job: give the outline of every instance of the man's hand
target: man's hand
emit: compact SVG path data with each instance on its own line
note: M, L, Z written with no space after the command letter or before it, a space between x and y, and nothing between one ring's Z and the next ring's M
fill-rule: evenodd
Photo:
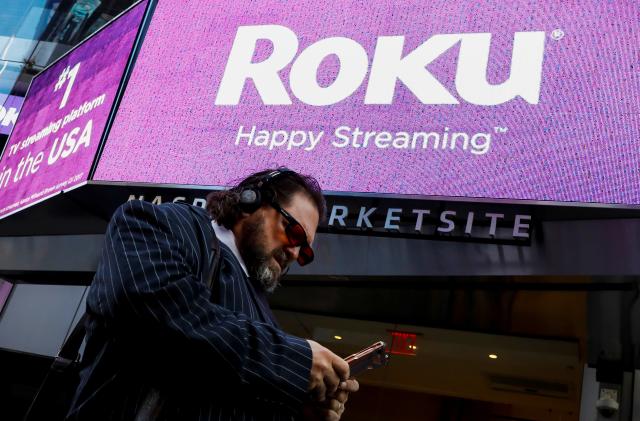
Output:
M349 393L358 391L359 387L359 383L354 379L350 379L345 382L341 382L339 388L334 396L325 400L324 402L311 404L307 406L304 411L305 419L308 421L339 421L345 409L345 404L349 397Z
M328 398L335 396L339 386L342 382L346 384L349 377L349 368L348 363L325 347L312 340L308 340L312 351L312 358L313 358L308 389L316 402L323 402Z
M332 421L338 421L341 417L345 409L345 405L351 392L357 392L359 388L359 383L354 379L350 379L345 382L341 382L340 386L335 395L324 403L320 404L321 407L320 414L323 420Z

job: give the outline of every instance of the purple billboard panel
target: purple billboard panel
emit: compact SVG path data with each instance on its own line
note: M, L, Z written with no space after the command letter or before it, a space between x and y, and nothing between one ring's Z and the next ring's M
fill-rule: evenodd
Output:
M0 314L5 305L12 290L13 286L13 284L7 281L1 280L0 278Z
M14 126L23 103L24 98L19 96L0 94L0 134L8 135Z
M36 202L86 181L136 37L145 9L146 2L133 8L33 79L19 117L5 147L0 163L0 218Z
M159 2L94 178L103 180L210 185L225 185L252 171L282 164L316 176L327 191L621 204L640 205L640 23L637 6L629 2L522 0L504 4L493 1L352 1L304 0L293 3L270 0L233 2L218 8L184 0Z

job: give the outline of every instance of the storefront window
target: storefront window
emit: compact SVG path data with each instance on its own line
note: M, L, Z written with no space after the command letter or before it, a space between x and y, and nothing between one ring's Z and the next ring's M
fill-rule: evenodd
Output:
M421 281L332 282L328 281L292 280L274 295L272 304L283 327L295 334L311 338L346 356L378 340L386 341L391 357L388 367L369 371L360 377L361 391L350 399L347 420L423 419L428 420L548 420L579 421L585 367L595 365L600 348L596 345L600 337L598 317L603 312L596 304L611 295L625 295L627 291L606 291L608 281L576 276L566 277L443 279L425 279ZM611 287L622 289L629 287L623 283Z

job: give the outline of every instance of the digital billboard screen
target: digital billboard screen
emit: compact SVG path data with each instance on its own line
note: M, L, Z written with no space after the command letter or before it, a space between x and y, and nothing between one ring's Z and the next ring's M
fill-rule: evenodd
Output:
M281 164L316 176L325 190L337 192L640 205L640 22L634 2L495 1L351 1L303 0L293 3L270 0L236 1L223 6L179 0L158 3L95 174L97 180L224 186L252 171Z
M132 8L95 35L46 69L33 79L19 115L0 159L0 218L86 181L132 49L146 7L146 0Z

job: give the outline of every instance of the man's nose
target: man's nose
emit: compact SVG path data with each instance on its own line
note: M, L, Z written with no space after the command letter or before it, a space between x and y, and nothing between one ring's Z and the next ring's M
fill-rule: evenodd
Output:
M289 261L290 262L296 261L298 258L300 250L300 246L296 246L286 245L284 249L286 254Z

